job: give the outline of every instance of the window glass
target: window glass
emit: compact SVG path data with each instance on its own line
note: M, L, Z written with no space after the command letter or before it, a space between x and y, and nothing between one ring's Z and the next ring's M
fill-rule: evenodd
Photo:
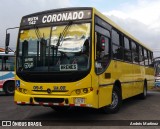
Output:
M142 46L139 46L139 59L140 65L144 65L144 57L143 50Z
M48 53L50 33L50 27L45 27L43 28L38 28L26 30L21 30L20 33L19 45L18 52L19 52L17 58L17 70L20 71L24 71L22 70L28 71L32 71L33 73L33 70L38 71L46 71L49 69L47 68L49 59L48 58Z
M130 51L126 49L124 49L124 60L127 61L132 62L132 56L131 51Z
M152 63L151 56L151 52L149 50L148 52L149 64L150 66Z
M124 37L124 49L125 47L124 52L124 60L127 61L132 62L132 54L130 48L130 43L128 38Z
M120 45L120 35L114 30L112 30L112 42L115 44Z
M123 59L123 48L119 46L115 45L113 45L113 58L119 59Z
M124 38L124 47L129 50L130 50L130 48L129 39L125 37Z
M145 65L148 65L148 52L145 48L144 50L144 55Z
M91 47L90 42L90 38L91 24L89 23L84 23L80 24L74 23L76 24L66 25L59 25L51 27L43 27L35 28L27 30L22 30L20 36L19 44L18 48L17 65L17 70L20 72L26 71L29 72L71 72L85 71L89 70L90 64L90 49Z
M95 31L100 33L108 37L110 37L110 32L107 30L97 25L95 27Z
M151 61L153 62L153 52L150 53L151 57Z
M138 64L139 62L139 58L138 45L134 42L132 40L132 51L133 63L134 63Z
M136 43L132 41L132 51L136 52L137 51L137 47Z
M3 59L3 70L8 71L14 71L14 57L4 56Z
M110 60L110 50L109 52L110 44L110 40L109 38L102 35L103 34L96 33L96 40L97 38L96 45L96 62L95 66L96 70L95 70L97 74L99 74L103 72L104 72L108 65Z

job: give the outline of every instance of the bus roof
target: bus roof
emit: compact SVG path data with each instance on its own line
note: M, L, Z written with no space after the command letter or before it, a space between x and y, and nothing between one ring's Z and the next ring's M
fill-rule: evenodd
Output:
M29 17L37 15L50 13L55 12L69 11L72 10L91 10L94 8L90 7L72 7L68 8L61 8L48 10L44 11L38 12L31 14L23 16L22 19L26 17Z
M130 34L123 29L110 19L108 17L104 15L94 8L93 9L95 14L96 14L108 23L115 28L120 31L127 36L132 39L134 39L132 40L138 43L147 49L151 51L153 51L151 49L146 46L140 41Z

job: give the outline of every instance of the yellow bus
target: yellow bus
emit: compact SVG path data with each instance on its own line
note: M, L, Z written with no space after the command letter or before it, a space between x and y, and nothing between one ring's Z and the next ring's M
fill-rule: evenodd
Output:
M105 113L116 113L119 109L123 100L133 96L138 95L142 98L145 98L147 94L147 90L154 85L154 70L152 62L153 52L134 37L122 29L112 21L94 8L88 7L80 7L76 8L68 8L58 9L35 13L30 15L24 16L21 21L19 32L16 54L16 89L14 97L15 103L19 105L41 105L50 107L57 111L63 111L75 106L82 107L86 107L100 109Z

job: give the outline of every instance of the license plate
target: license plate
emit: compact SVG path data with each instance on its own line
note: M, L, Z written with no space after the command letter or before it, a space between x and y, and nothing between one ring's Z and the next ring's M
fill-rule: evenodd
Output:
M75 98L75 104L85 104L85 99L83 98Z

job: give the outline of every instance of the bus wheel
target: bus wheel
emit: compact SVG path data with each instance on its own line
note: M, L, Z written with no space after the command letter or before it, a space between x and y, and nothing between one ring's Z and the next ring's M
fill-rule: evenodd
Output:
M141 99L145 99L147 96L147 84L148 83L144 82L143 92L139 95L140 100Z
M7 82L4 86L4 91L6 94L7 95L13 95L15 90L15 85L14 81L11 81Z
M67 106L54 106L50 108L54 109L56 112L65 112L69 110L71 108Z
M104 113L115 113L119 111L122 101L120 89L118 87L114 87L113 89L112 96L112 103L108 106L103 107L102 110Z

